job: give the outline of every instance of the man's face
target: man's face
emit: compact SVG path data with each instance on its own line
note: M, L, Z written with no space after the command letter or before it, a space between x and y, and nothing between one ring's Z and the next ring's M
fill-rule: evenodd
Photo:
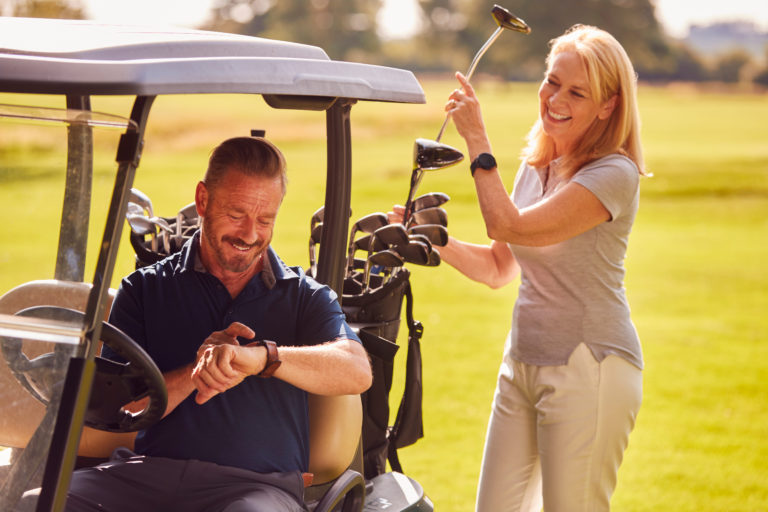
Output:
M199 182L196 194L196 201L198 212L202 219L201 251L204 262L213 275L242 274L254 269L271 241L275 222L282 199L282 183L279 177L271 178L256 176L248 176L236 170L229 170L212 191L204 184Z

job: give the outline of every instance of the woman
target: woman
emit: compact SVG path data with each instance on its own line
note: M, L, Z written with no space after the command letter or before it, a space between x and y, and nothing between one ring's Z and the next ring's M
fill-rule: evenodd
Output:
M597 511L608 510L621 460L642 399L642 356L637 334L631 320L623 283L627 241L638 205L639 176L643 173L634 69L622 47L611 35L594 27L576 25L552 42L545 78L539 89L539 119L531 130L511 198L507 194L493 158L475 91L460 73L456 73L462 89L453 92L446 106L467 146L480 207L491 244L483 247L452 239L441 251L442 258L468 277L495 288L508 283L521 273L521 284L501 367L488 429L477 498L477 511L540 511Z

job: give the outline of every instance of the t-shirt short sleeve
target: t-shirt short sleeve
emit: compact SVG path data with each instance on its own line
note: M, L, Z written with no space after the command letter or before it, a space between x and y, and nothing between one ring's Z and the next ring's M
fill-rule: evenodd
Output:
M580 184L592 192L609 212L613 221L632 206L639 185L639 173L637 167L632 160L621 155L609 155L587 165L574 175L571 181Z

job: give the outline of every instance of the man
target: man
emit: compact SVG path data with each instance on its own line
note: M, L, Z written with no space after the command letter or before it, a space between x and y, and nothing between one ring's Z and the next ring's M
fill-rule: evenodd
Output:
M242 137L226 140L213 151L204 180L197 185L195 203L202 222L201 229L180 252L152 266L138 270L123 280L109 319L145 349L163 372L168 390L168 409L160 422L137 435L135 453L118 450L109 463L74 472L66 510L143 511L304 511L302 474L308 469L308 436L307 393L333 395L361 393L369 387L372 377L367 355L346 321L333 291L305 276L300 269L287 267L269 246L286 186L284 157L275 146L263 139Z

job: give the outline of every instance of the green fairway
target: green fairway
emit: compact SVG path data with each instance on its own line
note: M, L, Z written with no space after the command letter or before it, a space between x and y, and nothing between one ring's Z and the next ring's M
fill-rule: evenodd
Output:
M641 203L627 258L627 290L645 355L644 403L620 473L613 509L619 511L768 511L768 230L768 102L765 95L642 86L640 96L646 162L654 177L641 180ZM425 439L399 452L406 473L420 482L440 512L472 511L486 423L505 336L508 330L517 283L497 291L469 281L447 265L434 268L412 268L416 318L426 325L423 339ZM150 117L144 156L134 185L152 197L157 214L169 216L191 201L211 147L225 138L260 128L285 151L289 164L289 186L273 244L287 262L306 266L310 214L325 201L324 113L271 110L259 97L178 97L159 98ZM51 143L66 136L63 127L23 127L0 122L0 201L7 216L0 234L0 291L29 280L53 277L65 158ZM405 201L411 168L412 143L416 137L435 138L443 119L442 106L455 82L424 81L428 105L358 104L352 108L353 160L353 219ZM491 141L507 186L511 189L525 135L537 115L536 84L503 84L481 77L475 79ZM449 233L459 238L483 244L487 241L466 162L425 176L419 192L440 191L448 194ZM90 228L91 244L97 247L114 170L114 147L117 131L98 136L97 149L112 147L97 160L93 209L100 220ZM127 115L130 105L122 98L94 98L94 109ZM133 253L125 235L113 285L133 268ZM465 150L451 125L442 140ZM90 252L86 280L92 280L95 252ZM0 96L0 103L23 102L11 96ZM404 349L398 358L397 383L404 360ZM396 383L392 399L395 408L400 389Z

